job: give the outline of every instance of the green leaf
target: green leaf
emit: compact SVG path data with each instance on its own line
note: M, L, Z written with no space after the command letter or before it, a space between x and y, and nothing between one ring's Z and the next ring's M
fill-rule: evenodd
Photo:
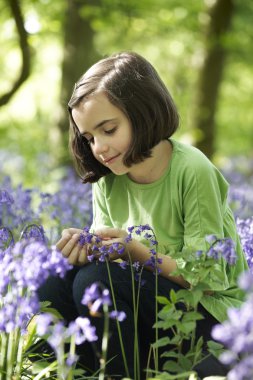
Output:
M156 298L159 303L165 305L171 305L171 303L169 299L163 296L157 296Z
M194 311L188 311L190 312L185 312L184 317L183 315L182 322L184 322L200 320L204 319L203 315L201 313Z
M175 304L177 301L177 297L176 293L174 289L171 289L170 292L170 299L173 304Z
M203 296L203 292L200 290L196 290L198 289L194 290L192 293L193 299L193 306L196 307Z
M161 357L166 357L170 358L168 357L174 358L178 358L179 354L178 352L172 351L167 351L163 353L162 352Z
M178 327L183 333L188 334L193 331L196 327L196 324L197 323L189 321L191 322L181 323Z
M63 319L63 317L56 309L47 307L48 308L43 309L42 311L45 313L49 313L53 315L54 316L59 319Z
M164 337L159 339L154 343L152 344L152 348L156 348L163 347L171 343L171 339L168 337Z
M176 324L176 321L171 319L167 320L169 321L159 321L153 325L153 327L162 328L165 330L169 329L170 328Z
M204 341L203 342L203 337L200 337L197 342L196 345L196 351L202 350L203 343Z
M177 373L182 373L183 371L183 369L177 362L169 360L170 361L166 361L163 366L163 370L166 370L170 372Z
M179 365L186 371L187 371L191 370L192 366L192 361L190 360L185 356L181 354L180 355L178 361Z
M225 351L225 349L223 345L214 341L211 340L207 342L208 351L212 354L218 359L221 354L221 353Z
M179 335L175 335L171 340L171 344L173 345L177 345L181 343L182 339L183 338Z
M179 301L183 300L189 296L187 295L191 292L188 290L182 289L178 291L177 291L176 295L177 297L177 301Z

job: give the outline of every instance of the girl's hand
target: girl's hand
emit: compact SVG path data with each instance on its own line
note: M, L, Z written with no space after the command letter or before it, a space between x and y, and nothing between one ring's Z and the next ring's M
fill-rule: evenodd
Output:
M114 243L118 243L122 246L126 247L127 245L125 241L125 239L128 235L126 231L121 229L115 228L101 228L103 229L96 230L95 233L98 237L102 239L102 245L109 246L113 244ZM124 260L128 259L127 253L127 249L124 250L126 251L121 254L119 254L116 250L114 253L110 254L110 260L115 260L120 258Z
M74 228L70 228L68 229L64 229L62 232L62 236L61 238L56 244L57 249L61 251L64 257L68 258L69 263L73 265L83 265L87 263L88 263L88 261L87 256L89 251L89 247L88 245L82 246L78 243L80 236L80 235L83 231L84 230Z

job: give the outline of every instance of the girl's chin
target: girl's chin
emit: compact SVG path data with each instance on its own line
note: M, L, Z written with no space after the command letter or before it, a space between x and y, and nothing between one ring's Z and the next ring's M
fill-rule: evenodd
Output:
M123 167L118 167L118 168L112 165L113 166L108 166L108 167L111 171L113 173L116 175L124 175L128 173L129 172L129 168L122 166Z

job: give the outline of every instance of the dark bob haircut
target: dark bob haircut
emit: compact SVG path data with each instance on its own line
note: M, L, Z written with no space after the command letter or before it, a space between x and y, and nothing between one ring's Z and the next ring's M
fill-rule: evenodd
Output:
M86 100L89 96L99 92L104 92L107 96L110 102L121 110L129 120L132 127L132 142L124 158L124 163L128 168L133 164L141 162L151 156L153 147L158 144L161 140L167 139L178 129L179 119L177 109L169 92L152 65L144 57L132 52L124 52L110 56L99 61L90 68L79 80L76 84L71 98L68 104L70 119L70 146L79 175L83 178L83 182L97 182L101 177L111 173L110 169L98 162L93 155L90 147L85 138L82 137L72 117L72 110L79 105L79 103Z

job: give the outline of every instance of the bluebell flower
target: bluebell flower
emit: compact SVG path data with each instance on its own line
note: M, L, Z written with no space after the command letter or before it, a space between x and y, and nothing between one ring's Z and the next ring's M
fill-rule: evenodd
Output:
M46 243L46 237L44 229L42 225L38 225L33 223L26 226L23 230L21 234L21 239L32 239Z
M74 331L75 335L75 342L78 346L86 341L92 342L97 340L98 338L96 334L96 329L95 327L91 325L91 323L89 319L84 317L77 317L70 325L67 329L67 333L68 335L72 335Z
M36 292L39 287L49 276L54 275L64 276L67 270L72 267L59 251L54 247L49 248L43 243L39 241L35 241L23 240L8 248L0 252L0 271L1 275L0 280L0 317L1 325L0 330L9 333L16 328L21 328L22 332L26 328L29 321L34 314L38 313L39 309L39 303Z
M237 230L240 237L241 242L247 261L250 268L253 269L253 217L249 217L251 218L243 219L237 218L236 220Z
M232 308L228 309L228 319L221 324L214 326L212 333L212 337L223 344L226 350L220 357L220 361L227 365L231 365L231 369L228 374L227 379L230 380L251 380L253 377L253 319L252 315L253 305L252 273L246 272L240 276L239 283L243 289L247 291L245 301L240 308Z
M91 313L95 315L100 309L103 305L107 305L110 306L112 302L111 301L110 294L108 289L104 289L102 288L100 283L94 282L90 287L86 288L82 299L81 303L88 306Z
M112 303L109 290L103 287L103 285L97 282L96 282L91 285L91 286L86 288L82 299L81 303L85 305L89 308L91 315L96 316L102 316L101 312L103 308L105 305L108 307L112 305ZM126 318L126 316L124 312L117 311L112 309L109 313L109 317L122 321Z
M79 177L77 177L73 170L69 170L64 178L59 183L59 190L52 194L46 193L41 193L41 201L39 207L39 213L44 218L50 218L50 222L58 229L60 225L61 229L69 226L70 225L76 226L89 225L92 220L92 192L90 184L83 184Z
M125 239L126 244L128 244L133 238L133 234L135 234L139 237L142 233L143 235L145 240L149 243L150 247L150 251L151 257L143 264L150 267L154 270L154 273L158 274L162 271L158 268L158 264L162 264L162 259L157 257L157 250L152 247L157 247L158 245L155 234L151 227L147 224L144 225L140 225L128 227L128 231L129 233Z
M120 322L124 321L126 318L126 313L122 311L119 311L119 312L115 310L111 311L109 314L110 318L115 319L116 319Z
M10 229L5 227L0 227L0 250L3 249L7 248L14 245L14 238L12 233Z
M10 204L14 203L14 199L12 195L8 191L4 189L0 189L0 204Z
M218 238L214 235L206 235L205 240L211 245L210 247L206 253L207 257L213 258L213 259L217 260L222 257L231 265L234 265L237 259L237 256L234 241L230 238L224 238L220 239ZM196 253L198 257L200 257L200 253L201 252L197 251L199 253Z

